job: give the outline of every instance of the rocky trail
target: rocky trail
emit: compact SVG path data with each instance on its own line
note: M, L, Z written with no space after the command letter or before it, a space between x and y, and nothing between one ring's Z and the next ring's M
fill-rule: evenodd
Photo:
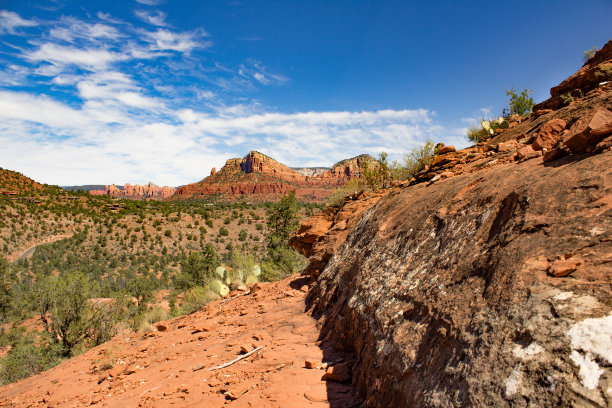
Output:
M154 325L153 331L143 334L127 332L48 371L0 389L0 407L81 407L88 406L111 407L217 407L227 405L233 407L347 407L359 406L350 383L349 357L330 347L327 341L322 341L315 320L305 312L306 289L304 279L295 276L279 282L259 284L247 294L210 303L204 310ZM210 369L239 358L252 351L253 353L229 366L214 370ZM314 368L306 368L306 362Z

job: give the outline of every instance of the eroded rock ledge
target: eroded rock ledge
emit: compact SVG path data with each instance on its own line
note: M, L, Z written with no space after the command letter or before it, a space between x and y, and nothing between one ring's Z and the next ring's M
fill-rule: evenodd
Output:
M452 407L465 406L549 406L582 404L602 407L610 403L610 328L612 228L610 152L573 161L566 159L554 167L535 160L498 166L476 173L462 175L430 185L420 184L381 199L360 218L318 279L311 296L315 314L323 317L324 325L339 348L354 352L358 361L352 372L360 394L369 407L408 406ZM582 332L582 339L574 341L570 332L590 318L597 319ZM569 262L571 274L561 278L549 276L559 264ZM590 380L589 363L596 363L597 381ZM593 344L608 343L597 352Z
M308 271L316 281L307 299L324 332L338 347L355 355L352 379L366 407L565 406L612 407L612 111L612 91L605 85L592 87L588 94L569 105L538 113L496 136L493 140L459 151L449 147L412 180L378 193L348 197L340 207L328 209L307 221L291 239L291 244L312 260Z

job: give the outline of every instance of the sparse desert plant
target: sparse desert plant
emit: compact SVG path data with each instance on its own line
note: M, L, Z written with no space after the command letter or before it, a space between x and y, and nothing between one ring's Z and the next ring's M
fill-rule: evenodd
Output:
M600 81L603 81L612 80L612 64L608 63L604 63L599 65L596 70L595 73L596 78Z
M365 179L367 185L370 189L374 190L378 188L387 188L391 179L388 161L388 154L384 151L379 154L379 159L375 162L364 161L362 173Z
M191 288L195 286L204 286L214 278L215 269L220 265L219 261L213 246L208 242L201 252L193 252L182 264L181 272L175 279L175 287L183 290Z
M583 52L583 58L585 62L592 58L596 53L598 50L599 49L595 46Z
M574 101L574 99L570 92L566 92L568 93L561 94L560 97L562 101L565 105L569 105L570 103Z
M354 178L349 180L345 185L335 190L327 199L327 205L339 205L343 202L346 197L357 194L365 189L365 183L362 179ZM258 225L255 227L259 227L259 223Z
M208 303L219 298L219 296L214 293L210 290L206 288L202 287L195 287L190 289L185 293L181 307L182 314L189 314L201 309Z
M435 155L437 152L435 143L430 140L426 140L423 144L413 147L410 151L406 153L403 159L403 163L394 162L391 167L391 174L394 180L406 180L411 178L420 171L427 165L431 164Z
M504 116L506 117L515 114L520 115L518 116L523 117L531 113L533 107L535 103L531 95L533 91L529 89L523 89L518 95L514 88L506 89L506 94L509 98L507 106L504 110Z

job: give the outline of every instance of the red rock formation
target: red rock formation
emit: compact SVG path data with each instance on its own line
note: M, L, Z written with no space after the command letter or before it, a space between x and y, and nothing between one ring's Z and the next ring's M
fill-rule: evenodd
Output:
M337 163L329 170L314 176L306 176L299 171L292 169L261 153L252 151L242 159L237 158L229 159L219 171L211 171L211 175L199 182L179 187L171 199L185 199L190 198L214 200L222 199L229 201L247 200L252 201L273 201L289 191L295 191L299 199L307 201L322 201L327 197L337 188L343 185L351 179L360 177L362 167L364 162L374 160L370 155L363 155Z
M526 401L533 406L607 406L612 402L610 348L598 349L592 344L610 344L612 304L610 255L612 251L612 113L612 90L597 88L597 94L541 116L536 115L486 142L460 151L442 150L433 163L412 179L382 192L382 197L366 196L348 199L338 208L328 208L305 222L289 241L293 247L311 259L310 276L318 277L308 297L314 315L321 318L322 338L329 338L337 348L353 352L356 360L350 374L366 407L413 406L417 407L516 406Z
M113 184L105 186L105 190L94 190L90 191L90 194L95 195L108 195L117 198L140 200L144 199L149 200L161 200L172 196L176 190L176 188L167 186L161 187L149 182L147 185L132 185L128 183L121 188L120 188Z
M600 88L600 84L612 80L612 40L609 40L593 57L586 61L582 68L577 72L563 81L558 85L550 89L551 98L534 106L534 112L546 112L550 109L555 110L562 107L567 103L560 97L563 95L569 95L576 99L584 97Z

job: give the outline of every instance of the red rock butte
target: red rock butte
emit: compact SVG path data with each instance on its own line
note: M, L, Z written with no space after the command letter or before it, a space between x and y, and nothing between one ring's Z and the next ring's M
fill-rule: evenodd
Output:
M315 168L293 169L259 152L251 151L243 158L230 158L218 172L213 168L210 175L199 182L179 187L169 200L198 199L212 201L239 201L245 199L252 201L276 201L280 196L293 190L301 201L322 202L336 189L342 186L352 179L361 177L364 163L376 160L368 155L362 155L336 163L329 169Z
M117 198L134 199L161 200L167 198L173 195L177 188L167 186L161 187L149 182L147 185L132 185L128 183L120 188L114 184L105 186L104 190L94 190L90 191L90 194L95 195L108 195Z

